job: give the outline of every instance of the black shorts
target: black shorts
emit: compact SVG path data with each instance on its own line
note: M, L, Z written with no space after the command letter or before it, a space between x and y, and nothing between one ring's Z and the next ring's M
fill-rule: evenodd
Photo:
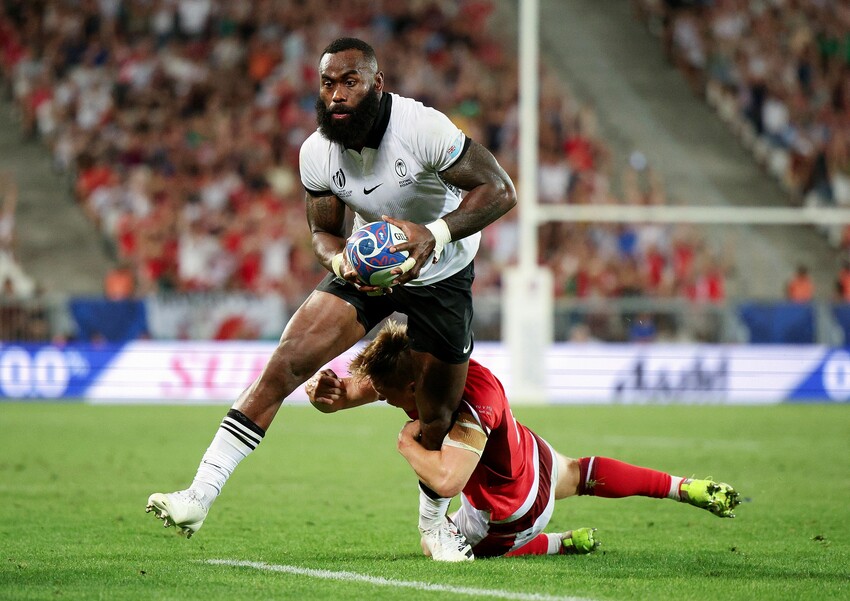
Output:
M474 264L472 262L459 272L437 283L424 286L395 286L392 293L379 296L370 296L332 274L328 274L316 288L334 295L346 301L356 309L358 320L368 332L395 311L407 315L407 329L412 351L426 352L447 363L458 364L466 362L471 354L473 344L471 327L473 311L471 289L474 278Z

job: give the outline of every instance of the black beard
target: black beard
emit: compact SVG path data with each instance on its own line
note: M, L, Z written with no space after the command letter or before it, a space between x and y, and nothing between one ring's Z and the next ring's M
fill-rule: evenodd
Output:
M348 148L356 148L364 143L377 117L380 107L380 97L373 87L367 93L358 105L349 111L351 118L340 121L332 118L333 113L328 110L321 98L317 98L316 104L317 124L322 135L332 142L338 143Z

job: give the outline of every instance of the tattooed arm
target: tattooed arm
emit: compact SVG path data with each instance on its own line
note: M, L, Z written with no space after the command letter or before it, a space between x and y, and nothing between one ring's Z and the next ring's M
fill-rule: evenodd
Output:
M459 161L440 174L444 181L468 192L456 209L442 217L451 240L458 240L480 231L513 208L517 201L516 190L510 178L490 152L482 145L471 140L469 148ZM407 250L416 260L414 267L398 277L397 282L403 284L418 277L426 261L435 249L436 238L424 225L383 216L385 220L401 228L408 237L408 242L394 245L397 250Z
M332 270L332 258L343 250L346 238L344 230L346 205L334 195L315 197L307 193L306 198L306 211L308 224L311 230L313 250L320 263L331 272Z

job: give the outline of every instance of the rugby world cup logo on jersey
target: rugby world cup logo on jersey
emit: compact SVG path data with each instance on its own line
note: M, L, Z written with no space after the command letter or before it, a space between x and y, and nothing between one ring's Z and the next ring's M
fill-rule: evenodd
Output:
M338 189L335 193L337 197L341 199L349 197L351 195L351 191L345 190L344 189L346 182L346 177L342 169L339 169L332 177L331 179L333 183Z
M412 178L406 177L408 172L407 166L403 159L399 158L395 161L394 169L396 173L399 178L399 187L405 187L413 183Z

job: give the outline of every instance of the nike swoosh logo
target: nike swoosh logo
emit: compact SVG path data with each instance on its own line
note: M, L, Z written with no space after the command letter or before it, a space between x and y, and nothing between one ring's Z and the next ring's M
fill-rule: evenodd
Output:
M472 345L472 339L470 339L469 343L464 347L462 353L467 353L470 349Z
M370 189L366 189L365 186L363 191L365 195L368 195L382 185L382 183L381 183L376 186Z

